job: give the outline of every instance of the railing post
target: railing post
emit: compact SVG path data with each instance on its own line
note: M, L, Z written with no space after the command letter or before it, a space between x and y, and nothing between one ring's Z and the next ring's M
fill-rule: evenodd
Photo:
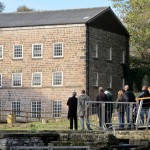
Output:
M146 128L147 131L148 129L150 118L150 108L149 108L147 121Z
M140 100L140 104L138 108L137 116L136 121L136 131L138 128L140 117L141 110L142 108L143 100Z
M106 116L105 111L105 103L101 103L101 110L102 110L100 115L103 115L101 116L102 120L102 128L104 126L105 122L105 114Z
M28 112L26 112L26 121L28 124Z
M129 123L131 124L128 124L132 126L133 124L133 103L129 103L129 114L130 112L129 117Z

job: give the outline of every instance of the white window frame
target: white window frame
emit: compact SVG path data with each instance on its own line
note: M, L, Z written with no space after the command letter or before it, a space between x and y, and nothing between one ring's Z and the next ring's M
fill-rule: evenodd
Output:
M2 74L0 74L0 89L2 86Z
M64 51L64 47L63 42L56 42L54 43L53 44L53 57L56 58L62 58L63 56ZM55 44L62 44L62 55L55 55Z
M93 58L98 58L98 44L96 44L94 45L93 54ZM94 56L94 54L95 54L95 55Z
M12 75L12 87L22 87L22 73L14 73ZM21 75L21 85L19 86L14 86L13 82L14 84L14 75L18 75L16 74L20 75L19 74Z
M12 101L11 105L11 109L13 112L13 104L14 102L16 113L15 111L16 116L20 116L21 106L21 102L19 101ZM19 108L19 109L18 110L18 108Z
M41 117L42 106L42 102L40 101L31 101L31 113L32 111L31 116L32 118L36 118ZM33 103L35 103L35 107L36 111L34 113L33 110ZM40 111L38 111L38 107L37 107L39 104L37 103L40 103L40 105L39 109L40 107ZM39 117L39 115L40 115L40 116Z
M110 75L109 78L109 88L112 88L112 75Z
M32 87L41 87L42 85L42 72L36 72L32 73ZM34 74L40 74L40 85L33 85Z
M37 58L43 58L43 44L37 43L36 44L32 44L32 58L36 59ZM41 47L41 56L34 56L34 46L37 46L35 45L40 45Z
M0 48L2 55L0 58L1 61L3 58L3 45L0 45L1 50Z
M98 83L99 83L99 75L98 72L94 72L92 77L92 86L95 86L98 87ZM93 83L93 80L97 81L95 82L95 84ZM96 79L94 77L96 76ZM94 78L94 79L93 79Z
M58 118L61 117L62 109L62 101L60 100L56 100L52 101L52 110L53 116L54 118ZM56 107L54 110L54 101L56 103Z
M122 54L122 62L124 65L125 61L125 51L123 51Z
M17 44L13 45L13 59L23 59L23 45L21 44ZM21 46L22 50L22 56L20 57L15 57L15 46Z
M112 47L110 47L109 50L109 60L112 61Z
M53 72L52 75L52 86L63 86L63 72L59 71L55 71L57 72ZM61 78L62 76L61 80L61 84L59 85L54 85L54 75L57 73L61 73Z

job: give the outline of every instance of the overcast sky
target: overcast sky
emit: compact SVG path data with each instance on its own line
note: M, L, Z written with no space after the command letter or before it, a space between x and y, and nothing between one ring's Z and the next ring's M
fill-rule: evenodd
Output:
M111 0L0 0L0 2L3 2L5 6L5 10L4 11L5 13L10 12L15 12L18 7L24 5L25 5L29 8L31 8L37 10L57 10L79 8L85 8L98 7L107 6L111 6Z

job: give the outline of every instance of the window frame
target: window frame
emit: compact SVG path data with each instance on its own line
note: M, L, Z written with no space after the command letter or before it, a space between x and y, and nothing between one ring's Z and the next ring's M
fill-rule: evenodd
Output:
M61 100L54 100L52 101L52 114L54 118L60 118L62 113L62 108L64 107L62 106L62 101ZM56 102L56 105L57 106L54 113L54 102ZM60 111L58 106L60 106ZM60 104L59 103L60 103ZM54 114L55 113L55 114Z
M63 86L63 72L61 71L55 71L57 72L53 72L52 75L52 86L56 87L59 86L57 87L62 86ZM59 85L54 85L54 74L56 73L61 73L61 84Z
M12 73L12 87L22 87L22 73ZM16 74L20 74L21 76L21 85L19 86L15 86L13 85L14 81L13 75L15 75Z
M93 72L93 74L97 74L96 75L96 84L94 86L93 81L93 79L94 75L92 77L92 86L98 87L99 79L99 73L97 72Z
M13 45L13 59L23 59L23 45L21 44L17 44ZM14 53L15 55L15 46L21 46L22 50L22 57L15 57Z
M39 43L34 43L36 44L32 44L32 59L36 59L43 58L43 44ZM34 53L34 46L36 46L37 45L41 45L41 56L37 56L39 57L36 56L35 58Z
M36 118L41 117L42 107L42 102L40 101L31 101L31 116L32 118ZM36 109L35 107L36 111L34 112L33 113L33 109L32 105L33 107L33 102L35 102ZM39 102L40 104L40 112L38 112L38 106L37 108L38 104ZM33 116L34 115L36 116ZM39 115L40 115L40 116L39 117Z
M108 60L112 61L112 47L110 47L109 50L109 59Z
M2 86L2 73L0 73L0 89Z
M64 46L63 42L56 42L54 43L53 44L53 58L63 58L64 56ZM59 55L56 56L55 54L54 56L55 52L55 44L62 44L62 55L57 56Z
M34 87L41 87L42 85L42 72L33 72L32 75L32 79L31 86ZM40 85L33 85L33 75L35 74L40 74L40 79L41 77L40 81Z
M113 78L111 74L109 77L109 88L112 88L112 78Z
M3 58L3 45L0 45L2 53L2 57L0 57L0 60L4 59Z
M21 112L21 102L20 101L13 101L11 102L11 109L13 111L13 102L15 106L17 109L14 110L17 110L15 114L16 114L16 116L20 116L20 112ZM19 102L19 105L18 105ZM18 106L20 106L18 107ZM18 109L19 108L19 109Z
M124 88L125 84L125 78L122 78L122 88Z
M122 51L122 63L125 64L125 51L126 50Z
M94 44L94 51L95 53L93 54L96 54L91 57L95 58L98 58L98 44L96 44L98 43Z

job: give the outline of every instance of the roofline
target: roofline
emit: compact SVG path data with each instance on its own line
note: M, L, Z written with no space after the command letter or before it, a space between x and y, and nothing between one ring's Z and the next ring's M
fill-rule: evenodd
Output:
M117 20L119 23L123 28L129 37L130 35L128 31L119 19L116 15L111 8L112 7L107 7L107 8L92 18L87 21L86 24L90 23L91 22L97 18L99 16L105 13L105 12L110 10L111 12Z

